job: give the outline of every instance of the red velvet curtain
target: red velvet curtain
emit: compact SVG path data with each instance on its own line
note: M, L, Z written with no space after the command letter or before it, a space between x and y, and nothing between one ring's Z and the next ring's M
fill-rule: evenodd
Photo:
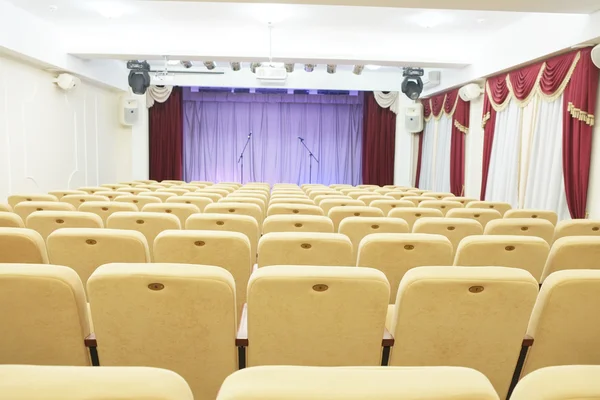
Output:
M395 140L396 126L396 116L391 110L380 107L376 101L373 92L367 92L365 95L363 129L362 172L363 184L383 185L393 185L394 175Z
M167 101L163 103L156 102L149 110L149 139L150 179L159 181L166 180L181 180L183 167L183 124L182 101L182 89L179 87L175 87Z

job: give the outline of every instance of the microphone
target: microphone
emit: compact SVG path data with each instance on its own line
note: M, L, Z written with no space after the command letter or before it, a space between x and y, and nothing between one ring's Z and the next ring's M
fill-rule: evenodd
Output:
M298 136L297 138L301 141L305 140L304 139Z
M248 138L249 140L252 136L252 132L250 132L248 136Z

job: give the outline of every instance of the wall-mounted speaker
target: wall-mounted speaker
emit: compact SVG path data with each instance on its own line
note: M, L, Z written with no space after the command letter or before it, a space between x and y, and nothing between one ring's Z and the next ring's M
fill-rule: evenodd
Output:
M422 131L424 126L423 105L420 103L416 103L406 107L405 110L405 128L408 132L413 133L417 133Z
M600 68L600 45L597 45L592 49L591 54L592 61L596 66L596 67Z
M125 126L132 126L136 124L139 118L139 103L137 99L127 96L123 96L120 102L119 113L120 123Z
M471 83L464 86L459 89L459 95L462 100L466 102L477 99L483 92L483 90L479 85L475 83Z

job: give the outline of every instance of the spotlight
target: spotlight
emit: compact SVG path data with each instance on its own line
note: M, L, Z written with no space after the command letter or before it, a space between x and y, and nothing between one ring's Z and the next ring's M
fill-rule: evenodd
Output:
M402 92L409 98L414 101L418 99L423 90L423 83L421 78L424 74L424 70L421 68L405 68L403 72L404 80L402 84Z
M294 72L295 66L295 64L293 63L286 63L284 66L287 72L290 73Z
M240 62L231 62L230 65L232 70L235 71L239 71L241 67Z
M183 60L179 62L184 68L188 69L193 67L193 63L191 61L185 60Z
M313 72L316 65L314 64L305 64L304 69L307 72Z
M328 64L327 67L327 73L331 74L335 74L337 69L337 65L333 64Z
M355 65L353 69L353 73L356 75L361 75L364 69L364 65Z
M130 71L128 79L129 84L134 94L142 95L145 94L147 89L150 85L151 79L149 73L150 69L150 65L144 60L131 60L127 62L127 67Z
M213 70L217 67L216 66L215 62L209 61L205 62L204 61L204 66L209 70Z
M261 66L261 63L257 62L253 62L255 63L251 63L250 68L252 73L256 73L256 69Z

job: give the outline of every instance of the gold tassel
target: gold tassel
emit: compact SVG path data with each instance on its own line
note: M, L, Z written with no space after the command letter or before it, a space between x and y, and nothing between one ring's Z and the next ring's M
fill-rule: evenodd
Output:
M454 122L454 126L461 132L465 134L468 134L469 130L470 129L466 127L461 124L456 120Z
M573 118L583 122L590 126L594 126L595 122L595 118L593 114L590 114L575 107L573 103L569 102L568 105L568 110L571 115Z
M486 125L489 120L490 120L491 116L491 112L487 112L487 113L483 115L482 120L482 128L485 128Z

